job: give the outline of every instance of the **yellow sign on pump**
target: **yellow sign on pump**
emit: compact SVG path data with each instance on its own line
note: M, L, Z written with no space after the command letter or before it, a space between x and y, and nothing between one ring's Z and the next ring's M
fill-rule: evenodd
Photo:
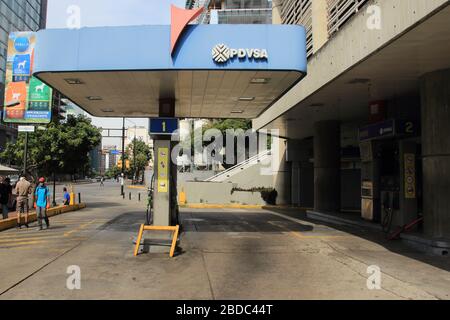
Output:
M158 172L157 176L158 192L161 193L168 193L168 186L169 180L168 182L169 162L169 149L167 148L159 148L158 151Z

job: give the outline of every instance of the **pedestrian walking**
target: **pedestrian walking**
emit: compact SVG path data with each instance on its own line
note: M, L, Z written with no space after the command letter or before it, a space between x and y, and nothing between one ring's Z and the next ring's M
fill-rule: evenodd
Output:
M1 181L2 179L0 186L0 202L2 209L2 213L3 219L8 219L9 215L9 205L11 201L12 195L12 187L10 183L10 179L8 178L2 178Z
M69 206L70 204L70 195L66 187L64 187L63 190L63 196L64 202L62 203L66 206Z
M28 229L29 209L29 194L31 194L31 184L23 175L19 180L16 185L15 192L17 196L17 205L16 203L17 211L17 228L21 230L21 215L25 213L25 225Z
M44 219L46 224L47 230L50 226L49 221L47 214L47 210L50 206L50 193L49 188L45 185L46 180L43 177L39 179L39 184L36 188L35 192L36 208L36 214L37 214L39 230L43 230L42 223L42 219Z

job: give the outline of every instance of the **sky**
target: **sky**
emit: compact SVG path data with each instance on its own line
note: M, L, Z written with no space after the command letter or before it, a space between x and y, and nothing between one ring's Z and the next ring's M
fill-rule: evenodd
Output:
M67 24L70 19L71 13L67 10L72 6L78 6L80 10L80 23L81 27L111 26L142 25L170 24L170 5L174 4L180 7L185 7L185 0L49 0L48 5L47 28L67 28ZM122 128L122 119L108 118L93 118L94 125L105 128ZM126 122L127 127L136 125L148 126L148 119L137 119L133 118ZM120 145L120 139L104 139L103 145Z

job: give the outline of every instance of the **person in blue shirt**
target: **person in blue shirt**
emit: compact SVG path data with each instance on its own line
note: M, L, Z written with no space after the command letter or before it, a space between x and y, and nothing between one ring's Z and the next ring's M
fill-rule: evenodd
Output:
M64 187L63 190L63 204L66 206L70 205L70 194L68 192L66 187Z
M35 192L36 210L38 221L39 230L43 230L42 223L42 219L44 219L46 224L47 230L50 226L49 221L47 214L47 209L50 205L50 192L48 188L45 183L45 178L39 178L39 184L36 188Z

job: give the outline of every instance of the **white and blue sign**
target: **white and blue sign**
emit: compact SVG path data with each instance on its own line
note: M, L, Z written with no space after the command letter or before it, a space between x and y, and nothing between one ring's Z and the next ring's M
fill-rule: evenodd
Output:
M31 70L31 58L29 54L25 54L23 55L17 55L14 57L13 64L13 82L29 81Z
M389 138L401 136L414 136L418 134L418 126L415 121L394 119L390 119L382 122L377 123L364 127L359 130L359 135L360 141L377 140L375 139Z
M115 70L257 70L293 71L305 75L307 70L306 32L304 27L297 25L192 25L188 26L180 39L177 47L171 57L170 50L170 26L136 26L85 28L77 30L55 29L42 30L37 33L37 39L34 71L36 75L47 72L65 72Z
M14 43L14 47L17 52L25 52L29 49L30 43L30 41L28 37L19 37L15 39Z
M51 120L51 112L47 111L26 111L25 114L25 119L34 119L32 120L38 119L47 120Z
M153 118L151 119L150 120L150 135L171 135L175 133L179 128L179 123L178 119L174 118Z

